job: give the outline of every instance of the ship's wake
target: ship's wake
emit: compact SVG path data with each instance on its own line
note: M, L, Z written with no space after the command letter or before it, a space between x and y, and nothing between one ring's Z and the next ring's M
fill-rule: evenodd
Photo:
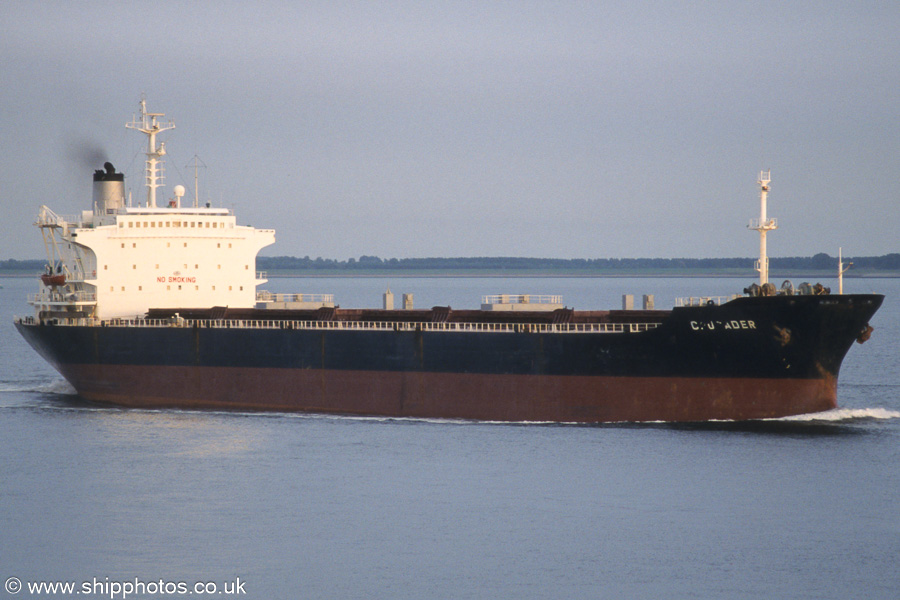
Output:
M24 382L20 381L14 382L0 381L0 393L28 393L51 394L71 396L77 395L75 389L64 379L49 381Z
M833 409L828 411L771 419L767 421L780 422L799 422L822 423L847 423L864 421L896 419L900 418L900 411L893 410L882 408L860 408L858 409L846 408L844 409Z
M733 431L751 433L785 435L839 435L864 433L871 428L865 425L879 424L896 419L900 419L900 411L880 407L875 408L843 408L820 412L777 418L740 421L715 421L684 423L660 423L659 426L692 431Z

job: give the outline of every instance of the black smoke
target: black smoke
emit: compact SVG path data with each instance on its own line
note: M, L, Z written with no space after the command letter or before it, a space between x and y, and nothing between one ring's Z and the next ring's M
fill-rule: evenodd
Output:
M103 166L108 159L108 154L98 142L94 141L82 139L80 140L70 139L67 144L67 155L68 159L76 163L79 169L87 172L91 172Z

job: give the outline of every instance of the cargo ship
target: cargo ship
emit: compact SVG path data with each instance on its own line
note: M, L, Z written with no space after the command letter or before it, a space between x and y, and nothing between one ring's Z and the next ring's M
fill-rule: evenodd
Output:
M274 241L275 231L238 225L233 211L186 199L184 186L174 186L172 197L157 205L165 147L156 137L175 126L163 113L151 113L142 99L139 112L126 126L146 135L146 197L133 204L125 195L124 177L110 162L94 173L92 208L67 218L42 205L36 222L48 251L47 271L39 277L38 292L28 298L35 314L14 320L18 331L87 401L129 407L285 411L374 416L528 422L609 422L751 420L817 412L837 407L837 379L843 358L855 342L864 342L873 330L868 323L884 299L878 294L831 294L822 286L769 284L766 234L778 226L766 213L769 172L760 174L760 217L749 224L760 236L759 282L729 298L699 297L677 301L672 309L656 309L648 297L640 309L576 310L563 304L561 297L503 294L483 297L480 309L393 307L393 297L386 292L382 309L341 309L330 295L272 294L259 289L268 279L256 269L256 254Z

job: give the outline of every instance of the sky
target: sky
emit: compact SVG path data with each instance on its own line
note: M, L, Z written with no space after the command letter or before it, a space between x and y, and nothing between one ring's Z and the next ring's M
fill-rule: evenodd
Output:
M123 173L135 200L142 198L144 136L126 128L145 94L150 112L163 112L177 127L161 136L167 150L165 199L179 183L194 194L193 157L207 166L199 172L200 199L235 210L239 224L276 229L276 243L261 254L332 258L496 256L575 258L748 257L758 254L758 235L746 227L759 213L758 171L772 169L768 211L780 227L767 237L770 257L816 255L872 256L900 251L900 4L893 2L660 2L405 1L376 2L123 2L6 0L0 7L0 212L0 260L45 257L40 231L31 226L42 203L63 216L91 208L91 173L109 159Z

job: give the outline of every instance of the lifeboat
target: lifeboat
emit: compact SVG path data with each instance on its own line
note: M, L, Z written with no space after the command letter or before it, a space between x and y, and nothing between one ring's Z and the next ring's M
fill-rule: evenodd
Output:
M51 273L46 273L39 276L44 285L54 287L64 285L66 281L66 275L63 273L49 274Z

